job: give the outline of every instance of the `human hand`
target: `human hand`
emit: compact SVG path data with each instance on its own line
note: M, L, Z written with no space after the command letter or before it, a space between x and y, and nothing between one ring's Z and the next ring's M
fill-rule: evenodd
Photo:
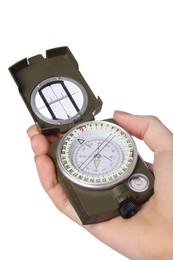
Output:
M108 221L96 224L82 226L101 241L122 254L131 259L173 259L173 250L172 246L173 242L173 170L173 135L157 118L149 116L136 116L121 112L115 112L114 118L118 124L126 130L132 135L144 141L154 153L154 160L152 168L155 178L154 194L141 208L137 214L131 218L125 220L121 217L117 217ZM33 126L28 129L28 134L31 140L32 148L35 154L35 161L40 180L43 187L57 208L74 221L81 225L80 220L68 200L56 178L55 169L54 164L47 154L50 143L58 138L54 136L46 137L38 132L36 126Z

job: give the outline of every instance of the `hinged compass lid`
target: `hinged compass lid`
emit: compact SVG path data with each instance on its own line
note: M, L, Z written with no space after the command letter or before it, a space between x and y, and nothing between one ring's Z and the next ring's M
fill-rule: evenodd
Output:
M100 98L96 98L81 74L76 60L68 47L58 47L60 48L51 49L46 51L46 59L41 55L37 55L28 59L24 59L16 63L9 68L9 70L17 85L20 93L24 101L34 120L38 126L40 131L44 134L64 133L78 124L87 121L94 120L94 116L101 110L102 102Z

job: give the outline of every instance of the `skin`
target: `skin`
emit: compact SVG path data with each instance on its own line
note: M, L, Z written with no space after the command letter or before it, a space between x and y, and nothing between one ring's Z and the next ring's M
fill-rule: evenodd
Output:
M27 132L31 140L32 149L35 154L35 161L41 184L57 208L59 210L100 240L107 245L123 255L131 259L145 259L149 260L158 259L173 259L173 172L173 133L163 125L158 118L151 116L143 116L133 115L119 111L114 113L114 120L132 135L143 140L154 153L154 160L151 166L155 177L154 195L145 203L137 214L131 218L125 220L121 217L117 217L108 221L102 223L82 226L78 217L69 202L56 178L54 164L47 155L48 149L51 142L58 138L58 136L52 136L46 137L39 133L35 125L30 127Z

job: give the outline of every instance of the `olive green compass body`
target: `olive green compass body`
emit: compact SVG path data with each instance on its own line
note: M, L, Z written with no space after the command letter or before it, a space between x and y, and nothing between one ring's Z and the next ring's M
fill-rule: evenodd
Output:
M99 97L96 98L79 71L78 64L68 47L61 47L46 51L46 59L41 54L28 59L24 59L11 66L9 69L19 89L19 91L25 103L41 133L47 135L51 134L62 133L63 137L59 138L50 146L49 155L52 159L55 165L57 178L72 205L76 211L80 219L83 224L90 224L108 220L112 218L121 215L124 219L133 216L138 210L141 204L148 200L153 193L154 178L147 166L138 153L135 143L131 136L123 129L116 124L113 119L109 119L101 121L94 120L94 116L101 110L102 102Z

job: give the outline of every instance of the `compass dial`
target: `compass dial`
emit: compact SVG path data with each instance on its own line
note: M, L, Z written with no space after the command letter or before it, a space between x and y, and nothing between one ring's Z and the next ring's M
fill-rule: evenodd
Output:
M105 146L103 150L100 148L102 148L103 138L99 138L99 139L95 138L85 142L77 147L73 155L72 160L74 165L80 172L80 170L85 174L90 176L92 171L93 176L103 176L107 174L112 170L114 170L120 166L124 158L123 153L121 147L114 143L112 141ZM94 151L94 153L88 157L88 154L89 150Z
M58 162L60 169L65 176L75 183L85 187L99 189L103 189L114 185L121 182L130 176L136 164L137 158L137 151L136 146L131 136L121 128L115 124L104 121L91 121L74 128L69 131L61 140L57 153Z

